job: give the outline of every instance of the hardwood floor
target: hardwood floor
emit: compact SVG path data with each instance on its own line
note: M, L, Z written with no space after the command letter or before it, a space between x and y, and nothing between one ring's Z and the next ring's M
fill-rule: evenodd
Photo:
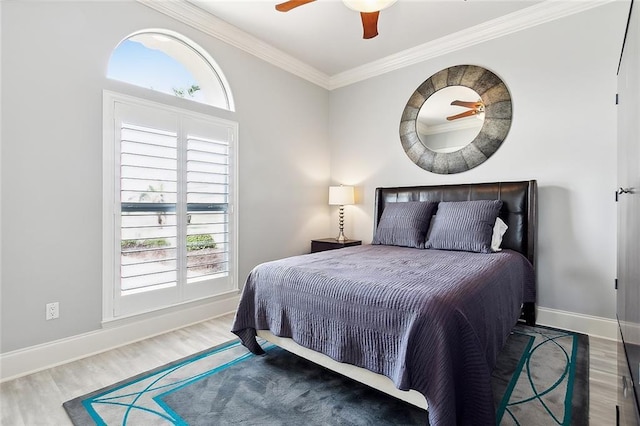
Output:
M65 401L189 355L230 340L235 337L230 331L234 315L230 314L99 354L40 372L0 384L0 409L2 426L60 426L72 424L61 404Z
M4 426L72 425L61 405L65 401L164 364L229 340L235 337L230 331L233 314L224 316L73 362L0 384L0 424ZM615 341L590 337L590 421L592 425L615 425L615 410L617 394L617 346Z

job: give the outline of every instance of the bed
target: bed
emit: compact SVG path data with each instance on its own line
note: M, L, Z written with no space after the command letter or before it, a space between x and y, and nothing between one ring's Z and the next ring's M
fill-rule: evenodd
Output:
M518 319L535 324L536 181L521 181L473 184L377 188L375 196L373 244L292 257L258 265L248 277L232 329L250 351L259 354L264 352L256 340L258 336L312 361L418 406L429 410L429 420L431 425L495 424L495 415L491 387L491 373L498 353ZM498 251L476 241L478 230L486 233L486 223L496 221L497 215L507 226ZM407 211L411 211L412 225L418 223L423 240L421 246L414 228L406 226ZM396 238L409 227L412 234Z

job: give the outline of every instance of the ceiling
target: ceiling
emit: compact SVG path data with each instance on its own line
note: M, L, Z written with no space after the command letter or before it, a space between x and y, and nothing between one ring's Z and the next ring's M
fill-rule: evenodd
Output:
M348 8L339 0L319 0L284 13L276 11L274 6L281 1L228 1L188 0L214 15L331 76L370 62L485 22L532 5L540 1L522 0L513 1L460 0L436 1L432 0L414 1L400 0L380 13L378 24L379 36L365 41L362 37L362 27L359 13Z
M601 5L612 0L400 0L380 13L377 37L368 40L362 39L362 27L359 14L348 8L339 0L318 0L284 13L275 10L275 5L285 0L177 0L171 1L137 0L143 3L322 86L331 89L446 53Z

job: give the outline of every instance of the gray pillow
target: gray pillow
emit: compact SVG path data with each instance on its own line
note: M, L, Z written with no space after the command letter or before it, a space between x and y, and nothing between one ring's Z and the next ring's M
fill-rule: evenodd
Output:
M476 201L452 202L440 202L429 238L425 245L426 248L487 253L492 253L491 247L493 228L503 203L501 200L480 200Z
M373 239L372 244L391 245L418 248L425 248L425 238L431 218L434 213L437 203L429 202L415 202L410 202L388 203L384 209Z

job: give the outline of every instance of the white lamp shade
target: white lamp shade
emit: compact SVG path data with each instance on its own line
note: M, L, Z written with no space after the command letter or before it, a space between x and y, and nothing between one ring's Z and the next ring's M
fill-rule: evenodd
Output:
M329 205L349 205L354 204L354 187L350 186L329 186Z
M369 13L382 10L392 5L397 0L343 0L343 2L346 6L355 11Z

